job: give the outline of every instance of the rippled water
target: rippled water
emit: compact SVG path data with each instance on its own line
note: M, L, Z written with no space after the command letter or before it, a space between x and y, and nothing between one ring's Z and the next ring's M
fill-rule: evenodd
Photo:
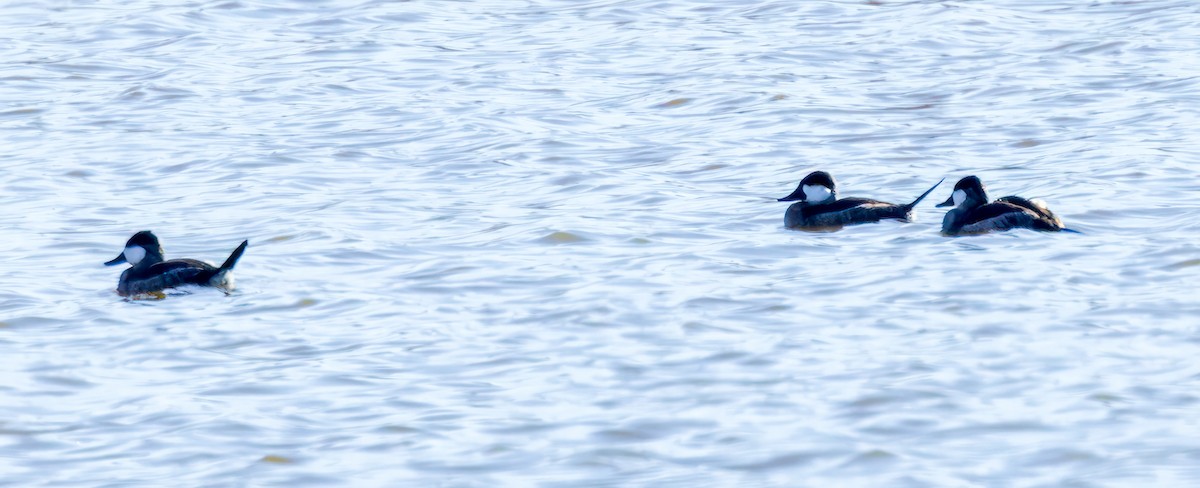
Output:
M451 485L1182 486L1200 484L1200 372L1198 163L1200 11L1192 1L1100 2L487 1L461 2L58 2L9 3L0 17L0 197L5 277L0 296L0 484L18 486ZM995 194L1044 198L1079 235L1026 232L953 239L938 235L946 184L919 207L916 224L890 222L816 234L783 229L781 197L814 168L835 173L843 194L906 202L939 179L978 174ZM195 290L159 301L124 301L113 292L120 270L101 266L141 229L154 229L171 255L219 262L244 238L252 243L237 270L237 293Z

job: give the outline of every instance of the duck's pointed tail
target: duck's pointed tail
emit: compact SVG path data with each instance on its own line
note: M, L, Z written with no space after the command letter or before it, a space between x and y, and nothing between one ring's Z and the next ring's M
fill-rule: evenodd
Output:
M1061 229L1061 233L1062 232L1077 234L1084 234L1083 232L1065 227Z
M248 244L248 240L245 240L237 247L219 268L218 272L222 272L230 270L235 266Z
M943 182L944 182L945 178L944 178L927 190L913 201L910 203L903 206L906 213L912 209Z

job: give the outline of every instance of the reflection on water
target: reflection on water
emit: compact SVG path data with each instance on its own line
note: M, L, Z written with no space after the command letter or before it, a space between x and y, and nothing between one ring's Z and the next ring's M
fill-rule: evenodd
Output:
M17 485L140 483L394 486L440 480L459 485L1107 485L1196 483L1195 358L1199 166L1188 130L1197 122L1197 14L1191 2L1036 3L840 2L668 2L250 3L14 4L2 18L0 200L9 237L0 246L8 286L1 287L0 473ZM1042 198L1080 235L1015 232L951 239L939 235L942 211L923 201L913 223L885 222L817 233L786 231L777 197L816 168L831 171L852 194L903 202L936 179L978 174L994 194ZM222 242L250 239L233 295L201 289L160 300L122 301L113 291L119 273L99 265L135 230L158 232L174 256L219 256Z

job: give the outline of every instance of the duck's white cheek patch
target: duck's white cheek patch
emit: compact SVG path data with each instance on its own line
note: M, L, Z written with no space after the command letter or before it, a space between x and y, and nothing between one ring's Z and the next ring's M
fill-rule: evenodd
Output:
M145 256L145 249L139 246L129 246L131 247L126 247L123 253L127 262L133 265L135 265L141 261Z
M820 202L826 200L832 195L832 191L827 187L820 185L805 185L803 188L806 200L812 202Z
M953 197L955 207L962 205L966 198L966 193L962 190L955 190L952 195Z

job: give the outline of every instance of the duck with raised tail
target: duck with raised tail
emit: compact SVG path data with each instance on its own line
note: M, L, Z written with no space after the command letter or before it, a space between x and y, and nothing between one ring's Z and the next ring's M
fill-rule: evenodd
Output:
M215 267L207 263L192 259L179 259L165 260L163 249L155 235L150 231L142 231L137 233L128 240L121 254L104 264L110 266L126 263L132 265L122 273L118 285L117 291L122 297L148 293L158 293L165 289L188 285L217 287L228 291L234 288L231 272L247 246L249 241L243 241L231 254L220 267Z
M810 230L835 229L846 225L876 222L886 219L912 220L912 209L943 181L940 181L910 203L899 205L866 198L837 198L837 187L832 175L823 171L815 171L806 176L792 193L777 200L782 202L795 201L786 211L784 222L786 227Z

